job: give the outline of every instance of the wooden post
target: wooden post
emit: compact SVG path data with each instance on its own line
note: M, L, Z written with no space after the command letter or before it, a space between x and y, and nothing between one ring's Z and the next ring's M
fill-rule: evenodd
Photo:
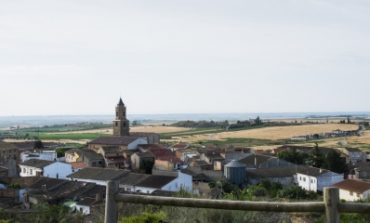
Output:
M117 204L115 200L115 196L116 196L119 189L118 183L114 181L110 181L107 183L106 192L106 196L105 215L105 219L104 223L117 223L118 221L118 211Z
M324 200L325 204L326 220L327 223L339 223L340 221L340 214L338 208L340 202L339 195L339 190L338 188L334 188L330 187L332 188L324 188Z

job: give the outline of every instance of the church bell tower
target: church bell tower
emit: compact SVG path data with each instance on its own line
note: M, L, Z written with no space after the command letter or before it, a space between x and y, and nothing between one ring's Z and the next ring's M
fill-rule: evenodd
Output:
M126 116L126 107L121 98L120 98L119 102L116 107L116 117L114 121L113 122L113 135L116 136L129 136L129 121Z

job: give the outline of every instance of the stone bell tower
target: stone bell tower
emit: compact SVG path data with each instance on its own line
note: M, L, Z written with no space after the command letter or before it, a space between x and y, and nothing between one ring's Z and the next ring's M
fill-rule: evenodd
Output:
M116 136L129 136L129 120L127 120L126 113L126 107L121 98L120 98L119 102L116 107L116 117L114 121L113 122L113 135Z

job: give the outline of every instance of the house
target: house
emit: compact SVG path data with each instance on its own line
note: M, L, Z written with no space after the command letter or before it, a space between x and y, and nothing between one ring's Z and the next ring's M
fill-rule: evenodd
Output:
M295 167L296 165L287 161L280 159L277 158L273 156L258 154L250 154L247 156L239 160L238 161L245 164L247 167L247 169L257 169L262 168L266 169L267 168L282 168Z
M109 168L129 168L130 164L129 155L130 151L137 150L139 145L143 144L147 144L146 138L139 138L131 136L123 136L121 137L102 137L92 141L88 144L90 149L98 154L103 155L105 162L105 166Z
M126 170L107 168L100 168L89 167L82 169L77 172L67 176L67 178L73 181L81 182L92 183L103 186L107 185L108 181L117 180L121 177L129 173L130 172Z
M322 192L324 188L325 187L329 187L339 182L343 181L344 177L344 175L335 173L328 170L311 167L306 167L304 168L300 168L297 173L296 179L297 179L298 186L308 191L318 192Z
M343 181L338 183L332 186L339 188L340 198L342 200L348 201L352 201L367 200L370 196L370 182L368 182L357 180L345 180Z
M280 168L269 168L251 169L247 169L246 173L247 177L247 182L254 185L257 184L261 183L262 181L267 180L271 182L279 183L285 186L289 186L294 184L295 182L295 176L297 172L296 168L287 167L284 167Z
M82 162L76 162L74 163L70 163L72 167L72 171L73 173L85 168L88 167L86 163Z
M145 138L148 144L159 144L160 142L160 134L154 133L138 132L132 132L131 131L130 136L132 136L140 138Z
M194 149L190 148L185 148L187 149L181 149L175 150L175 154L177 158L184 162L186 162L188 160L200 155L198 151Z
M189 148L191 146L188 144L183 143L180 143L176 144L170 147L170 148L172 151L185 150Z
M0 165L0 178L5 178L9 177L9 169L5 167L1 167Z
M44 160L31 159L19 164L20 170L20 175L21 177L25 177L44 176L50 178L62 179L66 179L67 176L72 173L72 167L70 164L59 162L46 161Z
M133 170L142 170L147 171L147 168L150 168L151 171L153 167L155 162L155 158L153 154L151 152L147 151L145 152L137 152L132 155L131 156L131 166ZM150 167L147 166L149 165Z
M105 161L102 155L95 152L91 150L85 149L74 149L66 151L65 155L65 159L67 163L78 163L82 162L86 164L89 167L104 167L105 165Z
M55 150L37 150L33 151L25 151L20 154L21 160L21 162L24 162L31 159L45 160L48 161L56 161L58 157L57 158L57 154Z
M167 172L165 173L161 172L158 173L162 175L150 175L134 173L130 173L121 177L119 185L120 185L120 188L127 192L147 194L151 194L158 190L163 191L173 192L177 192L183 189L187 191L192 192L192 176L181 172Z
M219 154L225 159L225 163L228 163L232 161L233 160L239 160L244 158L250 155L253 151L253 149L249 148L240 148L236 147L238 148L226 149L222 152Z
M357 163L354 167L350 172L350 173L348 177L350 179L354 179L370 181L370 162L360 162L362 163Z
M19 151L15 145L8 143L7 143L0 141L0 160L2 161L10 159L18 160L19 158Z
M169 171L180 168L182 161L177 158L175 154L175 153L170 150L159 144L147 144L145 145L141 145L139 146L139 150L143 152L150 152L154 157L155 158L154 169L163 170L167 170Z
M103 202L106 190L105 187L90 183L70 181L64 180L47 178L43 177L30 177L29 183L25 181L18 184L23 188L23 194L27 194L28 200L33 204L47 203L50 204L63 204L69 207L73 211L78 211L86 215L91 214L95 206L99 204L103 204ZM22 200L25 201L24 197Z
M148 144L147 139L144 137L128 136L111 136L109 137L101 137L91 141L91 142L88 143L89 150L90 149L98 153L99 153L99 149L103 147L117 147L120 151L133 150L137 150L139 145Z
M226 158L222 157L220 151L216 150L211 150L201 153L200 158L200 160L204 161L209 164L213 166L213 170L217 171L221 171L223 168L223 166L225 159Z

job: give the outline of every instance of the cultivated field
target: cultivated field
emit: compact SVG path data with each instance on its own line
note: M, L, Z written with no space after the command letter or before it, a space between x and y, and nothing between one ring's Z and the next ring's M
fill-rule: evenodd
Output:
M131 127L130 130L132 132L144 132L163 133L167 133L180 132L189 130L188 128L174 127L170 126L144 125L143 126L139 126ZM113 132L112 128L103 128L105 129L100 129L86 130L78 131L58 132L50 132L46 134L49 134L76 134L113 134Z
M189 136L177 137L175 138L182 141L188 141L192 142L199 141L216 140L220 140L236 138L241 138L262 139L273 140L288 139L297 136L303 135L316 134L328 132L339 129L342 130L355 130L359 127L357 125L339 124L314 124L310 125L291 126L275 127L270 127L254 129L248 130L224 132L212 134L202 134Z

